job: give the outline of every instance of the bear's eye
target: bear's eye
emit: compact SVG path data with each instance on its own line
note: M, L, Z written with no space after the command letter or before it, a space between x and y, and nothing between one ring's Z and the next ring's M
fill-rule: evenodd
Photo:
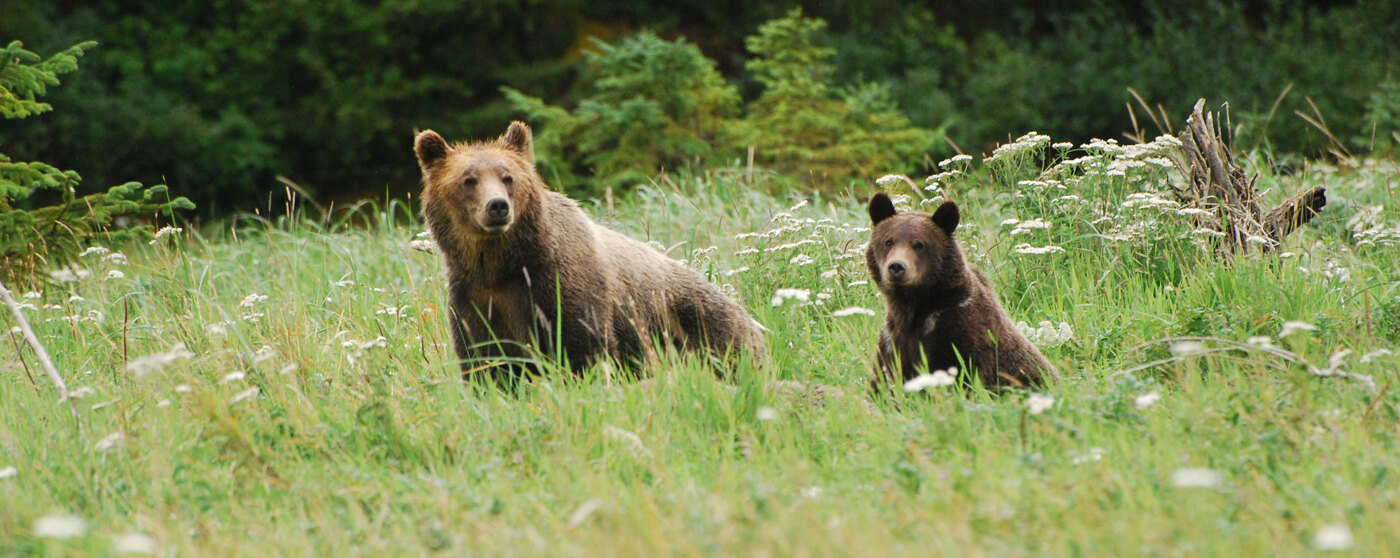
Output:
M513 179L512 177L508 175L504 177L503 176L502 181L504 185L509 186L513 184Z
M475 187L478 183L478 179L474 177L468 177L464 182L465 187Z
M921 242L916 242L913 246L914 250L917 251L922 251L924 248L924 244Z
M887 239L884 244L886 248L892 247L893 243L893 239Z

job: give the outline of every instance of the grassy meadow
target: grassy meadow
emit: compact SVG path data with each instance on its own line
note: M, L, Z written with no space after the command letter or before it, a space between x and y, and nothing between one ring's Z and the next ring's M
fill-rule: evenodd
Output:
M0 555L337 556L357 555L690 556L1114 555L1285 556L1332 550L1364 556L1400 554L1400 386L1395 386L1400 348L1400 215L1395 161L1253 165L1269 202L1322 182L1329 187L1325 212L1273 251L1220 260L1212 240L1170 196L1169 142L1070 146L1029 134L982 160L949 159L934 177L891 177L844 195L770 195L764 177L736 170L665 181L611 201L581 200L595 219L667 249L738 296L770 330L771 363L743 363L732 381L718 380L702 362L671 358L638 383L599 366L577 377L555 372L511 394L458 380L444 315L445 288L437 255L416 249L422 228L406 203L371 204L333 219L290 204L285 216L168 232L152 243L90 250L80 268L14 293L74 395L63 403L7 315L0 361ZM874 398L867 388L884 307L865 270L866 198L876 190L891 192L906 211L952 198L962 206L964 252L991 277L1004 304L1061 371L1064 380L1035 396L948 387Z

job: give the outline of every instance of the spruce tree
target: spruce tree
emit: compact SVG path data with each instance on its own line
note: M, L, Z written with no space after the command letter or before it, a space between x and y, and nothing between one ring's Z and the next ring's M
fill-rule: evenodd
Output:
M12 284L30 282L36 271L65 265L74 260L84 247L99 242L121 242L149 237L161 218L172 219L176 209L193 209L194 205L183 197L170 198L166 185L145 187L133 181L85 196L78 196L80 177L75 171L59 169L43 162L17 162L0 151L0 280ZM81 43L45 59L25 49L18 40L0 50L0 116L9 119L25 118L53 110L52 106L39 100L49 86L59 85L58 75L77 70L77 59L97 44L92 41Z

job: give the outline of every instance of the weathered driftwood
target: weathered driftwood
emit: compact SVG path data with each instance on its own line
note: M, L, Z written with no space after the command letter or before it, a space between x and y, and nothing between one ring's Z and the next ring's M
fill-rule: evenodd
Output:
M1318 186L1291 197L1278 207L1266 212L1260 205L1255 184L1257 176L1249 177L1233 159L1229 146L1221 139L1220 125L1214 114L1203 112L1205 100L1201 99L1195 105L1184 130L1179 134L1184 158L1177 160L1178 167L1187 179L1186 187L1175 190L1183 205L1204 209L1209 213L1197 217L1197 225L1223 233L1221 252L1226 255L1256 246L1263 251L1269 251L1279 246L1285 237L1316 215L1326 205L1325 186Z

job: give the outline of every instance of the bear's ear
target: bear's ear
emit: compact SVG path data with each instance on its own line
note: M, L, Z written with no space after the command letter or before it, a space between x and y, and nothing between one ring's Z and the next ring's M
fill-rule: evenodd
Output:
M885 193L878 193L871 198L869 205L869 211L872 221L872 225L877 225L882 221L897 214L897 212L890 198Z
M512 121L505 133L500 140L509 148L514 150L524 155L531 164L535 163L533 148L532 133L529 127L521 121Z
M425 130L417 135L415 141L415 152L421 168L425 171L446 156L448 149L447 143L442 136L431 130Z
M960 219L959 209L955 203L950 201L944 201L935 212L932 216L933 222L940 228L944 230L947 234L952 235L958 224Z

